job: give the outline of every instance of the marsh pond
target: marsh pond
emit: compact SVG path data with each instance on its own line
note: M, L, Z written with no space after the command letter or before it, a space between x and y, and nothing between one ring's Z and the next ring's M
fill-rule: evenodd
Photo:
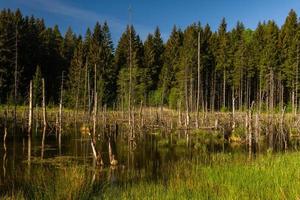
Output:
M289 149L270 149L267 144L263 143L250 151L244 142L227 142L219 131L209 130L202 130L166 129L154 126L139 131L132 140L128 128L120 123L97 127L97 149L102 152L103 165L99 166L93 156L91 140L83 123L78 123L63 127L63 133L59 139L55 130L51 129L45 133L44 143L42 145L43 131L38 126L33 129L31 138L27 134L27 129L18 124L14 129L13 123L7 127L7 137L5 143L1 140L0 152L1 156L0 195L4 199L175 199L294 199L299 196L300 190L300 155L297 151L298 147L298 140L290 141ZM110 154L113 154L116 161L115 165L110 164Z

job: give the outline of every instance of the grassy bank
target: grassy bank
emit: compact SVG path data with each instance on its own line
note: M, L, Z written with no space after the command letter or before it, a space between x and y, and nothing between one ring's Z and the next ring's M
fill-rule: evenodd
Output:
M66 166L58 170L54 175L50 175L44 171L35 171L37 176L20 180L21 187L1 198L8 199L104 199L298 199L300 196L300 153L292 153L272 155L271 154L263 155L251 160L240 154L226 154L220 153L207 156L201 157L192 161L183 161L175 163L170 167L170 174L165 174L162 178L157 181L136 180L135 182L131 183L116 185L101 181L106 186L104 187L96 183L92 185L91 178L91 174L86 172L78 166Z
M291 154L278 155L274 156L268 155L257 158L255 161L248 161L241 159L237 159L229 155L220 154L211 156L212 162L205 166L196 164L196 161L192 162L178 162L168 182L161 181L157 183L145 182L135 184L122 188L115 188L106 191L104 195L105 199L113 199L117 198L124 199L298 199L300 196L300 170L299 166L300 160L300 153L289 153Z

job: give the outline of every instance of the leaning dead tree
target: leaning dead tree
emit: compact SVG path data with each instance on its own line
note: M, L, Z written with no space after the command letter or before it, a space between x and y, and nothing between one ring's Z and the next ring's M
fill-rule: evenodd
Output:
M97 115L97 91L94 96L94 101L93 118L93 134L88 133L90 137L91 142L91 146L93 154L93 158L95 159L97 165L103 165L103 161L102 156L100 151L97 151L96 146L96 131Z
M42 79L42 101L43 117L43 126L42 143L41 156L42 160L44 156L44 151L45 137L47 126L46 112L46 108L45 91L45 81L43 77Z

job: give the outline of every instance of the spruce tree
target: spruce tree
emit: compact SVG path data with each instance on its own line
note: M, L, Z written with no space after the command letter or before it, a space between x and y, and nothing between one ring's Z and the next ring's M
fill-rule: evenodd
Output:
M222 87L221 85L222 91L222 105L225 109L226 105L226 101L227 81L228 75L227 73L229 65L228 54L228 47L229 41L227 31L227 24L225 20L225 18L223 18L220 25L218 29L218 45L216 55L216 63L217 63L216 67L218 71L222 74L222 78L220 77L219 77L222 81Z
M176 75L179 71L180 67L180 58L179 60L180 53L180 49L182 45L183 41L183 35L182 31L175 26L174 26L170 36L167 42L166 41L165 49L163 55L163 66L160 74L159 83L159 87L164 88L165 98L167 98L163 101L167 101L170 107L175 108L177 108L177 101L179 100L180 92L178 87L179 83L177 82Z

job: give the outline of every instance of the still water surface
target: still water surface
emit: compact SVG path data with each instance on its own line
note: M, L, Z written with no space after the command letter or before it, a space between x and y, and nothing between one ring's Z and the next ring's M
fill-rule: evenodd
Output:
M231 155L247 162L249 155L246 146L242 145L232 145L223 143L219 133L211 132L211 137L204 137L200 134L190 133L182 131L171 131L153 128L136 131L134 142L128 138L128 131L121 125L118 126L118 130L108 131L110 130L102 127L97 129L98 137L98 143L97 147L102 153L104 161L104 167L95 166L95 162L93 159L89 136L80 131L81 124L64 128L60 145L56 135L55 131L48 131L46 135L44 150L42 147L42 132L38 129L34 129L31 140L31 149L28 148L28 138L25 129L18 127L14 133L13 128L9 128L7 141L4 147L1 139L0 158L0 196L16 191L28 188L28 190L39 190L39 185L50 183L52 186L47 186L58 192L58 187L63 188L68 184L72 184L72 175L76 176L74 180L78 181L78 177L82 179L86 182L96 187L96 193L105 190L105 187L121 187L127 184L136 183L140 181L167 181L175 164L183 160L196 160L199 165L210 165L210 155L221 152ZM108 143L109 136L111 142L112 148L118 162L118 166L112 168L109 164ZM260 151L265 152L262 146Z

